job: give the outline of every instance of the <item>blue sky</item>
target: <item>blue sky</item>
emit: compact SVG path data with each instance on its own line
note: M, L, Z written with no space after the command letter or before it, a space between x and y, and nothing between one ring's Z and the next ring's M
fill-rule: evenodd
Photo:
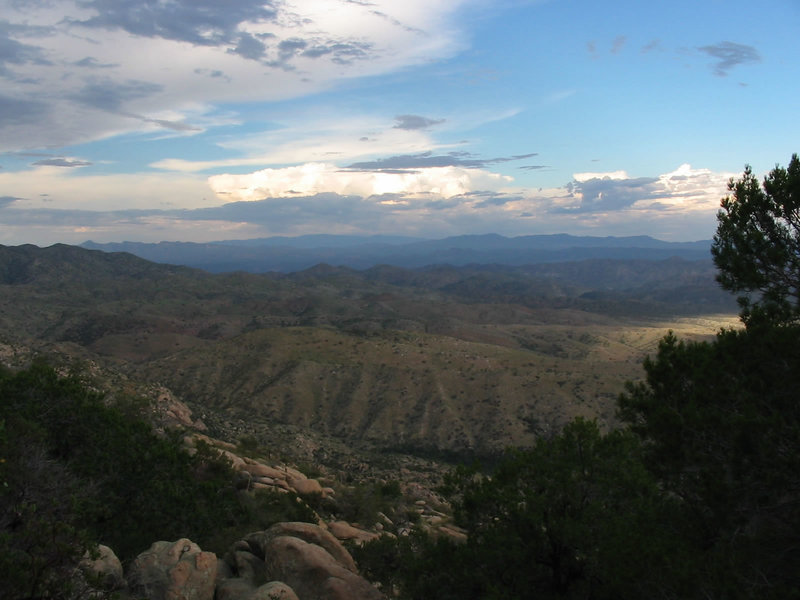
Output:
M730 177L739 175L747 162L760 175L800 150L800 55L800 3L795 0L650 2L473 0L0 0L0 244L106 241L203 241L317 233L414 235L428 237L494 232L509 236L561 232L584 235L649 235L670 240L708 239L714 234L716 211Z

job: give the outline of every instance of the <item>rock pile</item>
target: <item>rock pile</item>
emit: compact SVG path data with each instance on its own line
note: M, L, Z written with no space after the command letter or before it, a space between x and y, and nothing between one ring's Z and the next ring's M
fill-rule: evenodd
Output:
M285 465L277 466L272 466L248 457L243 457L235 453L236 446L232 444L211 438L202 434L195 434L184 437L184 442L190 449L195 448L198 442L203 442L213 447L223 455L230 463L233 469L240 474L242 487L252 490L259 489L268 489L280 492L293 492L299 495L320 495L323 499L333 494L334 490L329 487L323 487L318 480L308 477L298 470Z
M122 590L131 597L152 600L383 600L385 595L358 574L354 560L338 539L325 529L309 523L279 523L264 531L253 533L233 544L221 559L211 552L205 552L187 538L172 542L158 541L131 563L125 578L119 577L119 562L108 549L103 549L103 560L91 562L92 572L106 579L110 589Z

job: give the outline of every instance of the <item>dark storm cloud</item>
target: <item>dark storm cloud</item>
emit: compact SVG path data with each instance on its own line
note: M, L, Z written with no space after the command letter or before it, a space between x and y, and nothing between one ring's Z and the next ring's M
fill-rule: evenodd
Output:
M621 210L629 207L638 201L652 198L664 191L658 184L658 178L641 177L643 178L623 179L595 178L580 182L574 181L567 185L567 191L574 197L580 195L581 199L579 205L568 208L558 208L551 211L557 213L582 213L603 212Z
M750 63L756 63L761 61L760 53L753 47L726 41L716 44L697 48L701 51L718 60L714 66L714 73L718 76L726 76L730 70L739 65Z
M271 21L277 16L272 3L264 0L227 0L223 3L216 0L175 0L168 2L157 0L86 0L78 3L82 7L96 10L98 15L78 22L82 26L106 29L121 29L134 35L186 42L202 46L230 45L239 41L238 25L248 21Z
M143 98L160 92L164 86L148 82L133 80L118 82L106 79L89 81L83 88L71 96L72 100L90 107L117 113L126 101Z
M464 152L452 152L445 155L433 155L430 151L418 154L408 155L400 155L374 161L369 161L354 163L346 167L346 170L361 171L400 172L404 170L437 167L443 167L484 168L490 165L528 158L538 155L533 153L508 157L490 158L491 159L475 158L472 154Z
M93 163L87 161L63 158L51 158L37 161L33 163L33 166L51 166L71 168L89 166L91 166Z
M399 115L395 117L396 124L394 126L395 129L414 130L426 129L433 126L445 122L445 119L432 119L417 115L406 114L404 115Z

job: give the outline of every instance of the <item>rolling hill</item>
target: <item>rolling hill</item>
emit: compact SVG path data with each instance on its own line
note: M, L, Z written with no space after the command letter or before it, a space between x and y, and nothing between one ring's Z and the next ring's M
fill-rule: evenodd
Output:
M110 385L165 385L228 437L281 425L352 444L422 453L493 453L510 444L527 444L577 415L596 417L607 427L614 424L614 401L625 380L641 377L641 360L669 328L687 337L712 335L721 325L734 325L735 303L716 286L710 261L598 259L521 265L441 265L412 269L383 265L362 270L322 264L295 273L210 273L186 267L157 264L129 255L60 245L44 248L32 246L0 247L0 353L9 363L35 352L90 362L108 374Z

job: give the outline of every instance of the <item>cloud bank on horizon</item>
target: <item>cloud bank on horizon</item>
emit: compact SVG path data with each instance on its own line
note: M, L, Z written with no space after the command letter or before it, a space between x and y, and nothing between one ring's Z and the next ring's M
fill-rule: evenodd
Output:
M437 237L465 233L566 233L604 235L648 234L671 241L710 238L727 181L749 163L760 173L789 159L800 136L794 105L800 83L797 35L800 11L793 0L769 0L758 9L780 19L740 19L751 11L750 3L680 0L665 8L628 0L609 7L583 0L229 0L59 0L41 1L0 0L0 244L138 240L209 240L317 233L385 233Z

